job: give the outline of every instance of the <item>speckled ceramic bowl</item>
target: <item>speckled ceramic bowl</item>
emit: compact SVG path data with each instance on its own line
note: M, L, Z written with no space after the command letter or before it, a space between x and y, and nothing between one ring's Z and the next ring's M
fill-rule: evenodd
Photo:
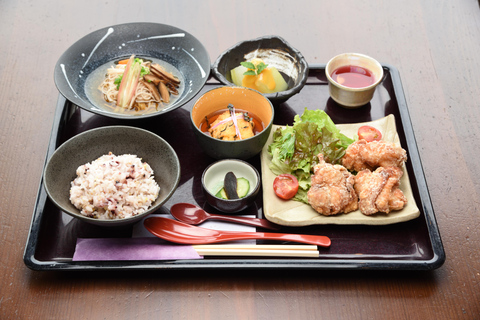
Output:
M368 56L356 53L344 53L334 57L327 63L325 71L329 84L329 92L332 99L339 104L347 108L357 108L369 103L374 94L376 87L384 78L383 68L379 62ZM372 72L374 79L374 83L368 86L360 88L353 88L340 84L332 79L331 74L338 68L344 66L357 66L365 68Z
M193 107L191 113L191 121L197 140L204 152L213 158L218 159L225 159L229 158L242 159L248 159L260 153L267 140L271 130L274 116L274 111L273 106L270 101L257 91L251 89L240 87L227 87L225 86L212 89L203 94L196 102ZM236 109L246 111L259 119L263 125L263 130L254 136L243 140L227 141L217 139L201 131L200 127L201 123L205 121L205 117L209 116L222 109L227 109L228 104L233 104Z
M277 36L266 36L251 40L240 42L228 49L220 55L214 63L212 67L213 76L222 83L229 86L233 85L230 71L240 65L240 62L249 61L254 58L261 58L264 62L270 66L276 67L287 81L288 89L284 91L264 95L274 104L277 105L286 101L291 97L299 92L304 86L307 80L309 68L307 62L301 53L282 38Z
M87 35L75 42L59 59L55 67L54 76L55 84L62 95L71 102L90 112L113 118L129 120L153 117L161 115L176 109L188 102L202 89L210 74L210 58L206 49L193 35L176 27L155 23L128 23L103 28ZM98 88L104 78L107 68L113 65L115 61L128 58L133 54L140 58L149 59L162 65L167 71L171 72L181 80L178 97L174 95L171 102L151 113L138 112L134 114L118 113L107 107L102 94Z
M174 150L167 142L157 135L146 130L127 126L109 126L90 130L75 136L61 145L53 154L46 164L43 177L46 191L49 197L56 206L68 214L89 223L101 226L122 226L134 223L160 208L173 194L180 182L180 162ZM158 197L151 207L145 212L134 217L116 220L99 220L81 215L79 210L69 201L69 192L72 182L76 176L76 171L79 166L88 163L110 152L116 155L129 154L136 155L151 166L154 172L155 180L160 187L160 192Z
M228 213L235 213L245 209L254 203L260 189L261 181L258 171L250 164L244 161L233 159L225 159L212 164L204 170L202 177L202 187L208 203L215 208L220 211ZM229 172L233 172L237 178L244 178L248 180L250 185L249 191L245 197L239 199L229 200L219 198L215 196L219 183L221 184L225 176Z

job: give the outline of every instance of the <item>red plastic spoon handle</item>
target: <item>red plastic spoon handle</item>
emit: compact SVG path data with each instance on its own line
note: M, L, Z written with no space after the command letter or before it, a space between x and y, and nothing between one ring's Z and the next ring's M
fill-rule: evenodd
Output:
M324 247L328 247L332 244L330 238L323 236L296 234L269 233L257 232L233 232L221 231L219 236L217 238L218 242L247 239L258 239L273 240L290 241L303 243L316 245Z
M220 231L193 226L176 220L160 217L151 217L144 220L144 226L153 234L159 237L172 242L184 244L203 244L225 242L236 240L251 239L265 239L272 240L291 241L316 245L324 247L329 247L331 243L330 237L313 235L293 234L254 232Z
M281 226L273 223L265 219L256 218L242 217L227 216L212 214L210 214L210 218L217 220L223 221L232 222L258 227L262 227L268 229L274 230L278 230L282 227Z

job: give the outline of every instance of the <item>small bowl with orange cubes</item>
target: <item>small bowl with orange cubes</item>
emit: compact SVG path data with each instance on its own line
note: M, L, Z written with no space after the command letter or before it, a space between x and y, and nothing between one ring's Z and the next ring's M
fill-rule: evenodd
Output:
M295 94L299 93L306 83L308 75L308 64L302 54L281 37L275 36L266 36L251 40L240 42L228 49L219 56L212 66L212 72L214 77L223 84L229 86L236 85L234 86L245 87L259 91L275 105L281 104L286 101Z

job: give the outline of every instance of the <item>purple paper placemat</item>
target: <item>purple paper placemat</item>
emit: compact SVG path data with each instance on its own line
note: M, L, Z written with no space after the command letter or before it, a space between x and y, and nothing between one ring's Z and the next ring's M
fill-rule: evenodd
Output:
M186 245L170 244L158 238L78 238L76 248L72 261L95 261L118 260L166 260L189 259L202 259L191 245Z

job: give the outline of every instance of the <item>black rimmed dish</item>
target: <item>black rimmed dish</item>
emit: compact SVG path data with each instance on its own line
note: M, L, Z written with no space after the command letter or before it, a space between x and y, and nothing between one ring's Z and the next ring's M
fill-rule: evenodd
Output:
M282 38L277 36L265 36L256 39L240 42L231 47L224 52L217 58L212 67L213 76L222 83L229 86L234 85L231 76L231 70L239 66L241 61L249 61L254 58L261 58L265 63L278 69L288 84L288 89L276 93L264 94L273 104L277 105L286 101L295 94L299 93L306 83L309 68L307 62L301 53Z
M250 163L237 159L224 159L214 163L205 169L202 175L202 187L208 203L213 207L220 211L227 213L235 213L243 210L253 204L260 190L261 180L259 172ZM246 179L249 183L249 190L245 197L237 199L224 199L217 196L218 190L221 186L228 172L233 172L237 179L242 178Z
M172 26L153 23L129 23L104 28L90 33L73 44L59 59L55 67L54 77L57 88L64 97L75 104L88 111L108 117L120 119L138 119L156 116L167 113L180 107L189 101L202 89L210 74L210 58L204 46L193 36L187 32ZM132 55L145 59L152 60L177 76L181 82L178 96L172 96L172 102L159 106L156 111L149 113L124 114L115 112L105 105L109 104L104 100L103 95L98 88L102 82L107 69L117 61L128 58Z
M164 139L149 131L138 128L126 126L109 126L86 131L71 138L61 145L52 155L45 167L43 177L45 189L49 197L56 206L66 213L85 222L106 227L118 227L133 224L158 209L173 195L180 181L180 162L173 148ZM116 155L130 154L135 155L150 165L154 172L154 178L160 188L159 196L145 212L128 218L111 220L103 220L92 218L82 215L78 209L70 202L70 193L71 183L76 177L76 171L79 166L93 161L110 152Z

